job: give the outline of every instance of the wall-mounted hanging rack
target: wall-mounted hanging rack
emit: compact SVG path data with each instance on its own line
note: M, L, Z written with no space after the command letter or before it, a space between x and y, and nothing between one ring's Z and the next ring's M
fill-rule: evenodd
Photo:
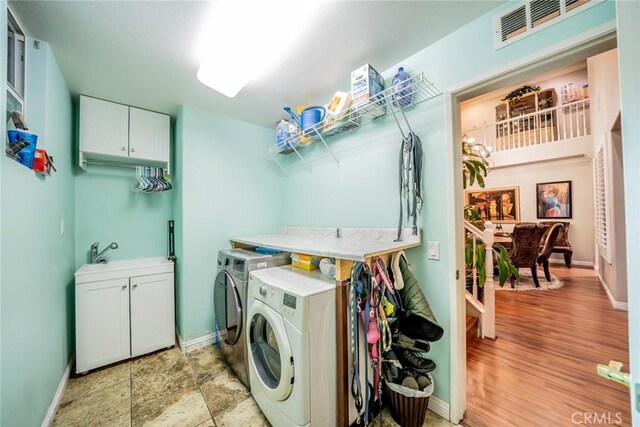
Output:
M102 160L84 159L81 163L81 168L86 171L88 170L88 166L91 165L109 167L123 168L128 169L135 169L140 166L160 167L164 169L169 176L170 174L170 163L149 164L141 165L139 164Z
M315 142L320 142L338 165L339 160L326 141L341 134L352 131L368 124L379 118L393 114L403 136L405 134L395 113L399 111L410 130L410 126L405 114L404 110L426 101L443 93L421 73L409 78L398 91L392 86L376 95L372 96L366 101L352 106L337 116L327 118L321 122L291 136L281 143L270 147L268 152L283 172L288 176L288 172L277 156L295 153L302 163L310 169L308 163L301 154L307 146Z

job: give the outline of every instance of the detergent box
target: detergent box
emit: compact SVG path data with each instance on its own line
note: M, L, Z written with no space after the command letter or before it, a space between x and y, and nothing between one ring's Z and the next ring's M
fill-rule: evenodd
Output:
M354 70L351 74L351 89L352 105L367 108L374 117L378 117L386 114L386 105L381 93L384 89L384 79L370 64L366 64ZM374 103L367 101L379 94L379 100Z
M318 265L314 261L314 257L310 255L294 253L292 253L291 258L291 263L292 267L297 268L303 269L309 271L318 269Z

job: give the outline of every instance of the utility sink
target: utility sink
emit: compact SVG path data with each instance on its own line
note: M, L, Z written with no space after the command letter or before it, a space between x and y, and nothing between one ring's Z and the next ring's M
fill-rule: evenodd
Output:
M75 276L76 285L84 283L115 279L150 275L155 274L168 273L173 271L173 262L163 257L148 257L125 260L112 261L102 264L85 264L76 271Z

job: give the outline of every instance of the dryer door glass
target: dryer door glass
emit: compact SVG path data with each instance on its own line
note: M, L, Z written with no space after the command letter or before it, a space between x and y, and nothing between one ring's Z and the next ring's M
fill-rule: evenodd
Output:
M281 359L280 348L270 322L260 313L254 315L251 324L250 336L251 350L256 368L263 382L271 389L276 389L279 385L281 381Z
M225 335L224 341L228 344L232 345L236 344L240 338L242 330L242 306L239 291L233 278L226 270L221 270L216 277L214 287L214 303L216 324L217 330Z

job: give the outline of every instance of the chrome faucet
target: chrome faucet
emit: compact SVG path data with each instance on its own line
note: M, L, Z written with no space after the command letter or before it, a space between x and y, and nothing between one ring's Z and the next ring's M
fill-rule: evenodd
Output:
M96 242L91 245L91 254L92 264L103 263L107 262L103 257L106 252L111 249L115 250L118 248L118 244L114 242L110 244L99 253L98 252L98 248L99 244L100 243Z

